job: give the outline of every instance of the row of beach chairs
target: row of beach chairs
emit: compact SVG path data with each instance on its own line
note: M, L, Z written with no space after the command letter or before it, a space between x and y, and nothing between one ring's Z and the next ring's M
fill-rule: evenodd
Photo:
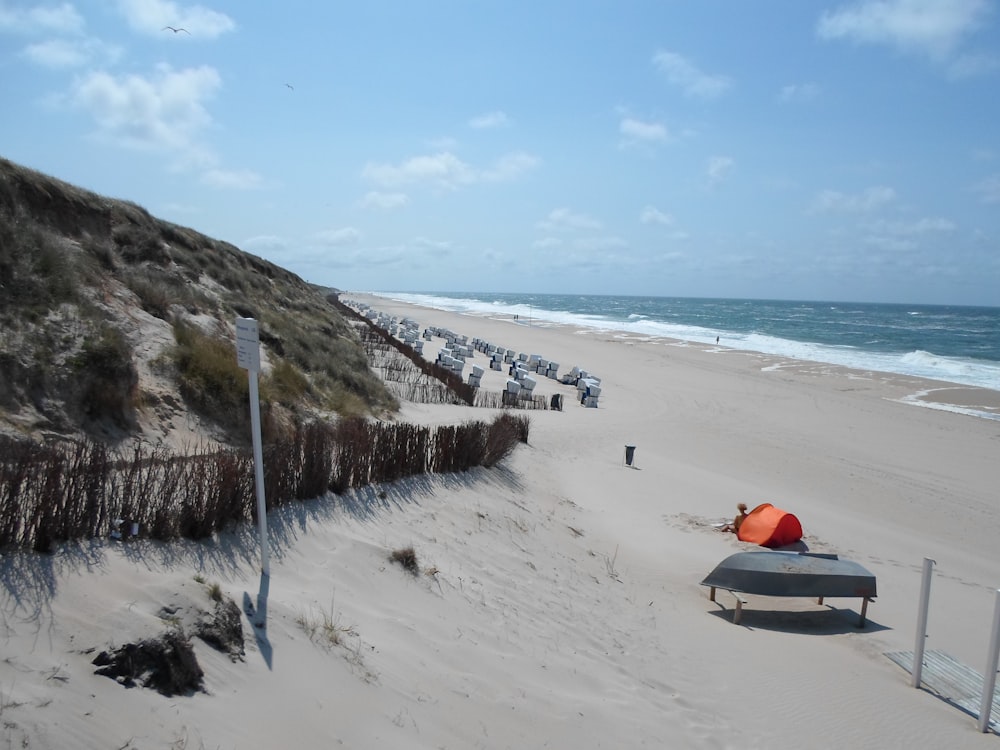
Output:
M504 396L505 402L533 398L539 376L555 380L563 384L576 386L580 405L597 408L601 393L601 378L574 365L563 377L558 376L559 364L538 354L528 354L499 346L479 338L472 339L445 328L430 326L423 329L410 318L397 319L375 310L368 305L361 303L354 307L368 319L422 354L424 342L432 341L435 337L444 339L445 343L437 352L436 363L462 377L467 363L474 358L476 351L488 357L490 370L501 371L506 367L508 375ZM467 384L478 389L485 371L481 365L472 364ZM553 394L551 407L562 409L562 394Z

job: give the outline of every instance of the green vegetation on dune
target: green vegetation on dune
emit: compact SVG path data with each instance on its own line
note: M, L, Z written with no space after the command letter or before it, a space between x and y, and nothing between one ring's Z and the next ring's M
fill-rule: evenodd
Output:
M183 404L239 443L246 438L235 430L244 420L248 377L235 364L232 327L236 316L257 318L269 371L262 374L261 392L292 420L320 412L354 416L395 411L399 404L369 367L356 333L327 300L328 291L310 284L285 269L193 230L157 219L135 203L107 198L0 158L0 361L0 427L36 438L39 431L71 437L86 435L126 439L136 430L144 403L158 399L150 394L137 348L149 329L139 310L161 321L164 341L176 343L156 356L155 370L167 374Z

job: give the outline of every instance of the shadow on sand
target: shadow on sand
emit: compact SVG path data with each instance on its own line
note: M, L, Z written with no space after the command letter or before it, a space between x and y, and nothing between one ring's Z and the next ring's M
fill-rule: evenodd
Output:
M247 592L243 592L243 609L252 629L259 650L269 670L273 670L273 650L267 635L267 605L269 590L270 576L262 572L260 578L260 582L255 604Z
M34 622L40 629L51 620L51 602L58 592L61 581L75 575L102 572L113 556L120 555L136 566L155 572L189 569L204 576L235 580L245 577L248 570L259 570L260 556L258 529L255 524L240 524L223 533L198 541L184 539L168 542L139 538L113 541L110 537L62 544L51 554L22 551L5 552L0 558L0 627L10 616L22 622ZM518 475L504 465L489 469L477 468L462 473L418 476L391 484L359 488L339 496L332 493L316 499L285 504L268 512L270 557L272 561L283 559L301 536L307 534L311 524L327 523L345 514L361 522L374 522L384 515L433 496L439 491L470 490L487 493L493 488L505 487L523 491L524 487ZM266 618L267 581L262 575L256 610L263 604Z
M737 627L742 627L752 630L759 630L828 636L852 633L870 633L884 631L890 629L867 616L864 627L859 627L859 615L858 610L834 607L828 603L820 605L814 603L815 610L792 610L760 609L755 601L743 607L741 621ZM717 601L718 609L710 612L712 615L731 622L733 615L733 609Z

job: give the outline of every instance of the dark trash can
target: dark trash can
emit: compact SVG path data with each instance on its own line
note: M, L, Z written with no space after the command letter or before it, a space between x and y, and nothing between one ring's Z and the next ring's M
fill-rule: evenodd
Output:
M629 466L633 466L634 457L636 446L630 445L625 445L625 464Z

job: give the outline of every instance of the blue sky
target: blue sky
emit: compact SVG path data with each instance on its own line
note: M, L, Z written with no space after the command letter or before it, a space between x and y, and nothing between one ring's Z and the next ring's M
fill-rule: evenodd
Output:
M571 0L372 0L350 3L150 0L0 1L0 156L106 195L134 201L161 218L189 226L286 267L309 281L348 290L601 293L1000 305L1000 7L995 0L759 0Z

